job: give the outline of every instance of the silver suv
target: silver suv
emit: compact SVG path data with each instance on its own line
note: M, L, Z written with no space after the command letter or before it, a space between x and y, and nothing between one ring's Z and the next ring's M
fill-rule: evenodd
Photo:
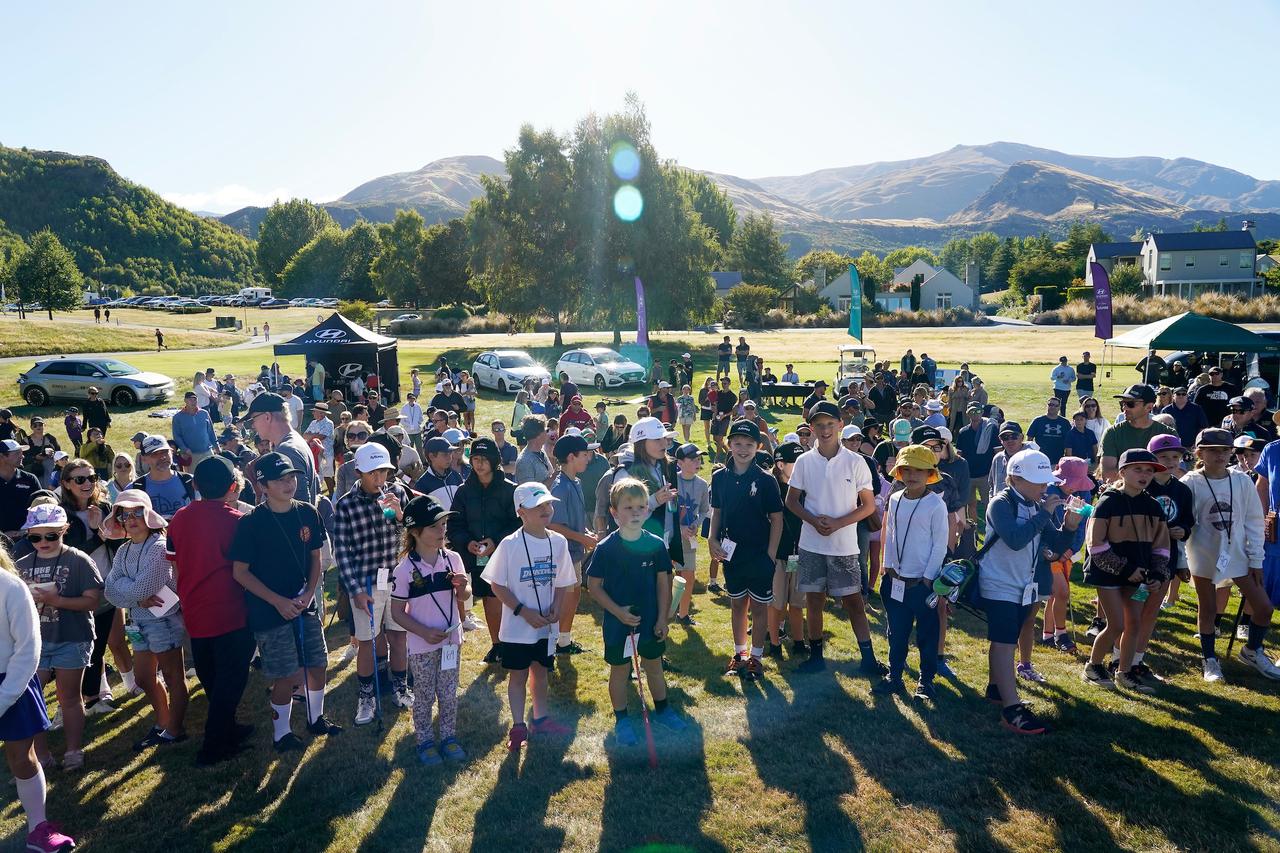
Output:
M175 380L162 374L142 371L117 359L83 359L60 357L36 362L33 367L19 374L17 381L20 394L29 405L37 407L44 406L52 399L87 400L89 387L98 387L101 399L117 407L127 407L146 402L163 401L173 395Z

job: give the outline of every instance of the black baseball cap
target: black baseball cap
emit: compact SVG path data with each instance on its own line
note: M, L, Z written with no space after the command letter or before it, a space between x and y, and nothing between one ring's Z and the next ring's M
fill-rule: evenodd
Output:
M1168 469L1160 464L1153 453L1141 448L1131 448L1123 452L1118 461L1119 470L1131 465L1142 464L1152 466L1158 473Z
M1245 412L1252 411L1254 407L1253 401L1246 397L1242 396L1238 396L1230 399L1228 406L1232 409L1238 408Z
M225 496L235 481L234 467L230 461L221 455L214 455L202 460L194 469L194 480L197 491L205 498L217 500Z
M839 409L836 403L827 400L823 400L814 404L810 409L806 420L811 423L821 416L827 416L837 421L841 420Z
M999 438L1009 434L1020 436L1023 435L1023 429L1019 423L1011 421L1007 421L1001 424L998 434Z
M280 479L290 474L295 474L299 473L298 469L294 468L286 457L279 452L273 451L262 455L256 461L254 465L255 474L258 481L263 482L268 482Z
M911 444L921 445L929 441L943 441L942 435L936 427L928 425L922 425L912 430L911 435Z
M588 444L580 435L562 435L557 440L553 449L553 454L558 462L564 462L570 455L591 449Z
M739 436L744 436L750 438L758 443L762 441L762 437L759 428L756 423L745 419L741 419L734 422L731 426L728 433L728 438Z
M797 442L784 442L774 451L774 460L789 463L793 463L805 452L805 448Z
M254 397L254 398L241 421L248 421L258 414L281 412L285 409L286 404L283 397L272 392L265 392Z
M1234 448L1234 437L1228 430L1217 428L1206 428L1199 433L1196 440L1196 447L1217 448Z
M501 463L501 454L495 442L489 438L479 438L471 444L471 457L474 458L478 455L487 458L496 466Z
M1144 384L1135 384L1128 387L1122 394L1114 395L1113 399L1128 400L1137 400L1146 403L1154 403L1156 398L1155 391L1151 386Z
M677 460L697 458L707 454L694 443L686 443L675 449L674 455Z
M402 509L403 516L402 525L407 528L413 528L429 526L433 525L441 519L456 515L456 513L447 509L430 495L420 495L411 499Z
M774 459L773 454L760 448L755 455L754 461L755 465L764 471L769 472L773 470Z

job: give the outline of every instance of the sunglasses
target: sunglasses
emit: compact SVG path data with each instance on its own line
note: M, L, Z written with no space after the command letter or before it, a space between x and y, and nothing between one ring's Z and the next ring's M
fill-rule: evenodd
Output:
M31 543L36 544L42 541L47 542L55 542L60 540L64 534L60 532L55 533L35 534L28 534L26 538Z
M364 440L368 438L370 434L365 431L361 431L357 432L353 431L349 431L346 438L353 439L351 438Z
M1133 401L1127 400L1122 402L1122 407L1126 409L1132 408L1136 408L1143 405L1142 401Z
M82 485L87 482L94 483L98 482L99 478L96 474L90 474L88 475L79 475L68 478L69 480L77 485Z
M116 463L113 467L117 469L124 469L132 467L129 463L123 462L119 462L121 463Z
M131 509L117 509L113 516L119 521L124 521L132 519L141 519L145 517L145 509L141 507Z

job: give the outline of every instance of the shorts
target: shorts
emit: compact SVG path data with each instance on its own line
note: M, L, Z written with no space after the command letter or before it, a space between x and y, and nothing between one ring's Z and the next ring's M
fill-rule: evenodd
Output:
M712 421L711 430L711 434L714 436L724 436L727 434L730 418L720 418Z
M496 597L490 584L482 578L483 567L473 567L468 570L471 587L471 594L474 599L492 598Z
M576 585L581 586L583 583L583 572L584 560L582 559L571 561L574 569Z
M0 718L0 741L9 742L21 741L48 730L50 724L40 682L38 676L33 675L18 698ZM0 673L0 684L6 676Z
M825 593L835 597L841 597L862 593L862 578L858 555L827 555L814 553L801 548L799 552L798 581L797 590L802 593Z
M718 368L723 371L727 371L729 364L730 360L730 356L718 356Z
M659 660L665 653L666 647L665 640L650 639L637 642L637 651L643 660ZM630 665L631 659L624 654L625 648L625 642L616 644L605 644L604 658L606 662L612 666Z
M691 541L687 540L682 543L682 559L679 563L673 562L672 570L678 572L682 571L689 572L695 572L697 565L698 542L694 540Z
M971 478L971 494L968 496L969 500L974 500L976 494L976 500L984 504L990 501L991 484L988 476Z
M355 609L353 597L353 613L355 628L355 636L358 641L366 642L374 639L373 626L389 631L402 633L406 630L393 619L390 603L390 591L374 589L373 593L372 616L372 625L369 611Z
M1263 564L1263 586L1266 593L1273 606L1280 605L1280 554L1265 553Z
M543 668L548 670L552 668L554 655L547 653L548 644L546 638L532 643L522 643L502 641L500 645L501 661L504 669L516 671L529 669L532 663L540 664Z
M1127 577L1122 577L1092 568L1087 561L1083 578L1085 585L1101 588L1135 588L1139 584L1129 581Z
M155 654L163 653L182 646L187 635L181 611L168 616L142 621L133 621L140 635L138 642L132 644L134 652L149 652Z
M90 662L93 644L92 640L78 642L68 641L66 642L51 642L42 644L38 666L38 670L69 670L86 668Z
M685 416L679 417L677 423L681 425L692 425L695 421L695 417L691 416Z
M1064 553L1060 559L1053 561L1050 565L1051 570L1056 574L1064 576L1069 580L1073 563L1073 554L1069 551Z
M301 668L323 668L327 666L327 649L319 617L311 613L306 613L282 625L254 632L261 659L263 677L271 681L282 679L297 673ZM299 639L298 632L299 620L302 627L301 657L299 653Z
M765 554L759 553L749 557L745 556L723 564L725 588L729 598L736 600L748 596L756 603L768 604L772 601L774 566L773 561Z
M711 407L701 407L699 411L699 418L701 421L708 422L712 420L713 413Z
M784 611L790 607L802 607L804 603L804 595L798 591L798 583L799 571L789 572L775 570L772 590L773 594L771 606L780 611Z
M987 637L990 642L1013 645L1018 643L1023 624L1034 609L1035 605L1024 606L1019 603L982 598L981 605L987 616Z

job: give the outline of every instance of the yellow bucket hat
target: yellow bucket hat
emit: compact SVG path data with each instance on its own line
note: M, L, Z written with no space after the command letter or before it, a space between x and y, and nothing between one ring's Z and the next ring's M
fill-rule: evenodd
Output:
M909 468L930 471L930 476L927 482L931 484L939 482L941 477L937 469L937 459L934 451L923 445L909 445L899 451L894 465L890 472L895 480L901 481L900 469Z

